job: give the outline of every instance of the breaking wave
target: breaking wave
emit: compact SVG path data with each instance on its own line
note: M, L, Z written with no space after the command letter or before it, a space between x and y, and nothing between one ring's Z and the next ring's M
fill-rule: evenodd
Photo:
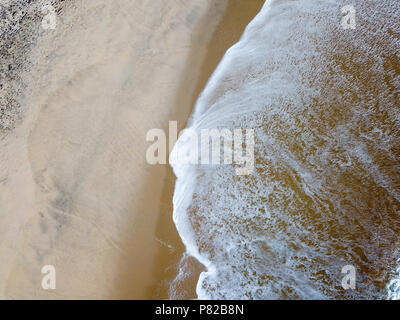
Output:
M341 24L343 7L348 5L348 1L304 0L298 1L268 0L262 10L247 28L241 40L228 51L200 97L188 125L190 129L198 131L206 128L255 129L255 170L251 176L235 175L235 166L182 165L174 164L173 168L178 178L174 198L174 220L188 252L207 267L198 280L197 291L199 299L264 299L393 298L393 284L398 256L400 223L400 114L399 105L400 71L399 44L400 40L399 5L397 0L357 1L355 5L356 29L344 29ZM353 265L357 271L356 290L344 290L341 285L343 275L341 271L344 265ZM185 148L185 140L178 140L173 153Z

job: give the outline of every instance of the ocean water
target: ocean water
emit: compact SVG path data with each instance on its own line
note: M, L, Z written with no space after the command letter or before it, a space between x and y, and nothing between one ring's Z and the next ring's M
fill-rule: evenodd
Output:
M187 256L193 256L206 267L197 284L197 297L217 299L376 298L400 299L399 241L400 221L400 119L399 95L400 87L400 5L398 0L363 1L321 0L267 0L263 9L248 27L240 42L228 51L198 101L188 127L197 131L208 128L255 129L255 170L251 176L236 176L236 166L173 165L178 178L174 198L174 220L188 252L182 261L179 277L186 279L191 268L197 268ZM25 94L26 85L20 75L31 72L26 59L37 38L45 32L39 27L43 16L40 10L46 0L0 0L0 133L10 131L23 116L22 107L14 97ZM357 271L356 290L342 289L342 267L353 264ZM342 7L353 3L356 13L356 28L345 30L341 27ZM72 5L72 1L50 1L59 13L65 3ZM179 140L174 152L187 148L185 141ZM119 49L115 47L107 53L111 55ZM112 30L119 28L117 22Z
M206 268L198 280L197 293L199 299L351 299L398 298L399 283L398 270L400 227L400 28L399 20L400 6L398 0L364 1L301 0L268 0L259 14L248 26L241 40L228 51L199 98L188 125L191 130L218 128L255 129L255 169L249 177L235 175L235 165L172 165L177 178L174 199L174 221L189 254L201 262ZM344 276L341 272L345 265L353 265L356 271L356 289L344 290L341 284ZM342 8L350 4L354 5L356 17L355 29L343 29L341 22L343 17ZM180 139L172 153L186 149L188 141Z

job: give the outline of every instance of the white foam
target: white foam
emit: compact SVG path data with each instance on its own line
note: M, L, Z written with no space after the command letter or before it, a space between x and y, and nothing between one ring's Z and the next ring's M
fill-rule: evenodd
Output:
M206 266L207 270L201 274L197 288L199 299L336 298L375 298L385 296L384 287L375 285L377 277L384 277L394 265L393 254L399 231L399 166L400 125L398 121L399 113L396 101L400 86L398 40L399 26L396 22L399 6L397 1L387 0L376 3L356 2L357 26L355 30L345 30L341 28L342 8L348 1L303 0L299 1L269 0L247 28L241 40L228 51L199 98L189 124L190 129L217 128L254 128L256 136L256 172L250 177L237 177L230 166L213 167L188 165L172 167L178 178L174 197L174 220L188 252ZM360 273L356 291L344 291L341 287L341 267L353 264ZM178 142L173 152L183 148L183 140ZM376 130L387 133L379 136Z

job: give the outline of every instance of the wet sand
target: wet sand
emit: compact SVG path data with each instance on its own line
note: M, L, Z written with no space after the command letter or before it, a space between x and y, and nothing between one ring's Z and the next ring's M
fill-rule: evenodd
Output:
M168 165L151 166L145 162L145 152L149 144L145 139L146 132L153 128L167 129L169 120L177 120L180 129L184 127L196 99L226 50L238 40L245 27L261 8L263 1L253 0L195 1L174 2L154 1L120 1L116 4L101 0L92 5L78 0L60 17L57 29L44 36L32 54L33 68L27 76L31 84L26 93L26 117L20 127L0 140L1 146L6 152L0 155L0 211L5 213L0 224L4 230L0 246L1 257L0 298L79 299L134 299L169 298L169 284L176 275L178 263L184 249L172 221L172 200L175 178ZM57 290L45 291L40 286L42 265L55 265L57 272ZM193 298L197 271L172 298Z
M206 55L202 58L201 65L201 70L197 75L195 91L189 96L187 93L185 84L183 82L178 94L179 100L190 99L189 108L190 112L185 119L187 119L194 107L196 101L201 92L204 88L215 69L227 50L239 40L249 22L254 18L261 9L265 1L263 0L230 0L222 18L207 45ZM175 182L176 179L171 167L168 166L166 176L160 208L160 213L157 224L156 235L169 240L177 249L174 253L161 246L157 257L157 261L154 265L155 274L157 279L167 279L166 283L149 292L152 298L160 298L162 299L171 298L171 293L168 293L171 280L176 277L176 267L168 269L173 261L177 266L184 252L184 248L174 225L171 219L173 211L172 201ZM171 289L179 291L172 293L172 298L189 299L196 298L195 288L200 272L203 271L202 265L195 260L189 258L188 264L191 269L183 282L178 284L176 288ZM192 65L198 58L196 50L193 50L187 63L186 74L190 74ZM199 32L205 29L209 22L205 18L203 24L199 26ZM179 122L179 130L185 128L185 122ZM161 266L165 266L166 273Z

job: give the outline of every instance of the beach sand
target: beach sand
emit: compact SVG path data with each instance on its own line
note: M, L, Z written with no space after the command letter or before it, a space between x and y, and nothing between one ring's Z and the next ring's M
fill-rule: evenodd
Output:
M264 0L144 1L119 0L69 1L62 15L58 17L56 29L43 31L29 58L31 66L25 77L28 85L21 100L25 110L23 120L15 130L0 136L0 172L0 298L47 299L115 299L194 298L199 266L180 292L169 293L169 284L175 276L184 249L172 220L172 201L175 179L169 165L150 166L145 159L146 149L150 144L145 138L148 130L155 128L168 129L168 120L177 120L179 128L183 128L198 96L226 50L237 41L247 25L261 8ZM43 290L41 269L45 265L54 265L57 273L56 290Z

